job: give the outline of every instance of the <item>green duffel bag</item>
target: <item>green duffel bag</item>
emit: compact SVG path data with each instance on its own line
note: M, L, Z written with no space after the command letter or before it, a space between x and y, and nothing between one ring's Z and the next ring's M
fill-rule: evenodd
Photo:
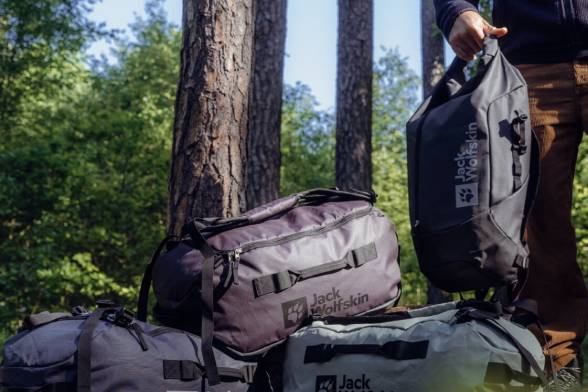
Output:
M444 304L379 316L318 318L310 325L293 334L282 349L281 358L269 356L259 375L267 384L256 389L289 392L421 392L502 391L506 390L529 391L541 391L547 380L544 371L545 358L541 346L533 334L525 328L503 317L500 305L486 302L466 301ZM278 369L274 365L282 360L284 365Z

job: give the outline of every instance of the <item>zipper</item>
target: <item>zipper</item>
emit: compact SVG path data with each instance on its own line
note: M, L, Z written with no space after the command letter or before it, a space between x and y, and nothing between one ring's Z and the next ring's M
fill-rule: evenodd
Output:
M239 285L238 278L238 271L240 260L240 256L243 252L242 248L238 248L236 249L230 253L229 259L231 271L233 278L233 284L235 285Z
M284 243L293 241L318 234L320 234L334 230L346 224L351 221L368 215L373 211L373 207L369 206L368 208L356 211L327 225L320 227L316 229L308 230L290 234L285 236L273 239L250 242L245 244L240 247L233 250L222 252L226 253L231 274L233 278L233 284L238 286L238 270L240 262L240 258L242 254L261 248L279 245Z
M370 207L356 211L337 220L329 224L316 229L308 230L291 234L277 238L268 240L264 240L246 243L232 252L238 251L239 255L257 249L281 244L317 234L324 233L338 228L355 219L368 215L373 211L373 207L371 205Z

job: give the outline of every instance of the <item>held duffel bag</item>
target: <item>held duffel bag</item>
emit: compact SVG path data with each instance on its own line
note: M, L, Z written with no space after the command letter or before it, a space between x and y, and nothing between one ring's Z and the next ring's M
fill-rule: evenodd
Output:
M139 303L139 316L145 318L151 275L157 302L154 315L161 323L201 334L203 341L203 355L211 381L214 373L214 358L210 353L213 335L216 346L241 359L255 358L284 339L302 325L311 314L354 315L376 310L396 303L400 295L400 274L398 262L398 244L394 226L384 214L373 206L376 194L365 192L348 192L329 189L317 189L292 195L252 210L239 217L230 219L195 219L185 226L185 235L178 241L171 243L167 251L158 257L156 253L144 276Z
M519 71L502 55L496 39L487 37L476 76L466 82L464 74L465 61L456 59L440 82L407 124L410 211L413 238L421 269L435 286L450 292L486 289L505 286L511 288L524 282L528 261L528 254L524 238L525 225L536 191L538 181L539 159L538 145L531 128L527 90L527 85Z
M495 304L470 301L429 306L421 309L378 316L317 318L312 324L297 331L289 338L285 347L273 350L259 365L253 387L254 391L307 392L367 391L424 392L475 392L511 390L540 391L547 382L543 369L545 361L541 346L533 334L526 329L502 317Z
M0 368L0 390L8 392L111 392L115 391L134 392L157 391L243 392L247 391L255 369L253 365L241 363L219 352L216 352L222 384L215 387L209 387L199 353L200 339L194 335L167 327L158 327L135 320L130 312L109 303L102 303L100 308L91 314L79 306L70 314L45 312L27 317L21 332L7 341L3 351L3 362Z

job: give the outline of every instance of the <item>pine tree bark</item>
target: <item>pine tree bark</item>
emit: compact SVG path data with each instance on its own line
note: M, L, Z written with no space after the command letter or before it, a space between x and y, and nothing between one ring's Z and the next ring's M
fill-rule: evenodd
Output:
M286 29L287 0L257 0L256 7L254 45L254 68L253 79L250 94L248 149L249 155L247 170L248 185L247 192L247 207L250 209L278 198L280 185L280 170L281 160L280 145L281 115Z
M441 32L436 25L434 4L432 0L421 0L421 40L422 62L423 88L423 96L426 97L430 95L434 86L442 77L445 69L444 64L445 59L444 52L444 40Z
M371 140L372 128L372 90L373 58L373 0L338 0L338 51L337 84L336 145L336 185L342 189L354 189L369 190L372 186Z
M423 96L426 97L430 95L434 86L442 77L445 69L444 64L444 39L435 22L435 12L433 0L421 0L421 37L423 88ZM427 304L434 304L446 302L453 300L451 294L445 292L435 287L429 282L427 282Z
M247 143L248 121L248 101L252 68L254 0L183 0L183 30L180 78L176 98L168 213L168 233L178 234L186 219L193 216L233 216L240 213L245 207Z

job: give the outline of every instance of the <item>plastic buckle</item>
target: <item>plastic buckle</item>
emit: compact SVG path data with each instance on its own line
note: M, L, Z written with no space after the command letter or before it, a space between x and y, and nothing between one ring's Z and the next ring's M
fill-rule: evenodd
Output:
M81 306L76 306L72 308L71 313L74 316L78 316L85 315L89 313L87 309L85 307Z
M124 308L120 307L115 309L110 309L102 315L102 319L118 326L125 328L129 328L133 324L135 319L134 314L130 311Z
M519 141L515 142L514 142L511 148L512 151L516 151L519 155L522 155L526 153L528 148L526 145L522 144L521 145Z
M133 323L135 318L134 317L134 313L124 308L119 308L114 315L114 323L119 326L126 328L130 327Z

